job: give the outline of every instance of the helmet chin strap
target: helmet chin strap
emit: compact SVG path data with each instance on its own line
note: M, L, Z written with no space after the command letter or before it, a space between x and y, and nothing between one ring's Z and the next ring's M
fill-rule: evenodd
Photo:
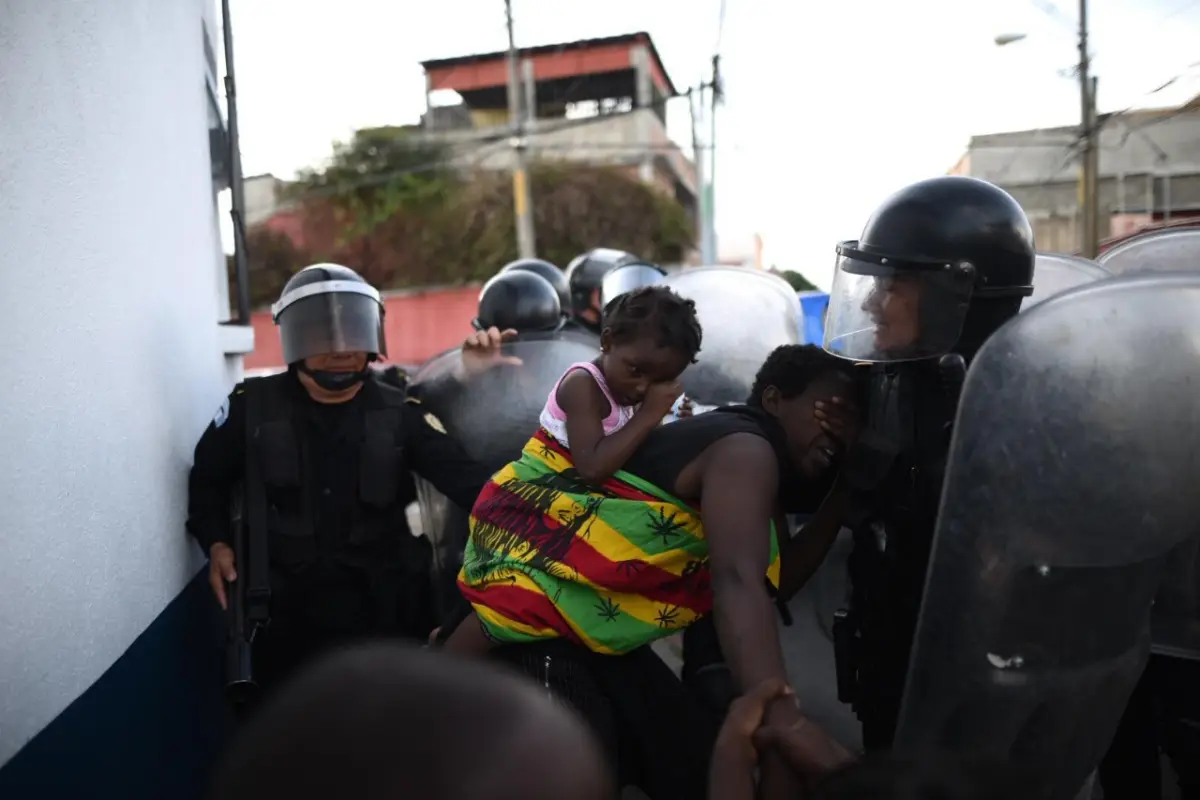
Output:
M353 372L342 372L323 370L311 370L301 361L296 366L299 371L307 375L321 388L327 391L338 392L347 390L363 382L369 373L369 364L359 371Z

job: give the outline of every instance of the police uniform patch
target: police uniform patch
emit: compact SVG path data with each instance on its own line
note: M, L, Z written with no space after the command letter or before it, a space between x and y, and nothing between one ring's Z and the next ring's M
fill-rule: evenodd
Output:
M213 419L213 423L214 427L219 428L227 421L230 408L230 401L228 397L222 402Z
M428 426L442 434L446 434L446 431L440 420L432 413L428 412L424 414L424 420Z

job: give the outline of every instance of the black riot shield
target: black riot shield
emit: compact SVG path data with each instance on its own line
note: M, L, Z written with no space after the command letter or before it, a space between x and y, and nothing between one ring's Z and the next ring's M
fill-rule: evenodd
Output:
M537 430L540 413L552 388L571 364L593 360L599 353L598 339L577 333L528 334L504 346L506 354L522 359L521 366L500 366L463 384L451 384L451 390L439 389L436 403L425 403L451 436L458 440L470 456L495 471L519 456L524 445ZM415 476L423 532L433 544L435 579L444 612L453 606L456 578L467 537L468 509L458 508L421 476ZM455 374L461 361L461 351L457 348L438 355L422 366L411 379L410 386L417 391L424 385L445 385L447 376Z
M1053 296L1078 286L1112 277L1112 273L1092 260L1078 256L1055 253L1037 253L1033 281L1033 294L1022 302L1021 310L1025 311Z
M703 331L702 347L696 362L684 372L681 379L687 395L700 404L719 405L746 402L758 370L772 350L781 345L802 343L803 317L798 297L787 282L774 275L754 269L725 267L704 267L682 271L669 276L665 283L680 295L694 301Z
M1192 227L1162 228L1145 231L1121 242L1098 256L1097 262L1114 274L1200 272L1200 228Z
M1104 755L1150 651L1151 608L1170 555L1195 537L1200 508L1194 485L1200 462L1200 408L1192 388L1200 371L1200 275L1150 275L1114 278L1060 294L1007 323L981 349L965 378L896 741L898 748L964 750L1001 757L1037 778L1035 797L1060 800L1074 797Z

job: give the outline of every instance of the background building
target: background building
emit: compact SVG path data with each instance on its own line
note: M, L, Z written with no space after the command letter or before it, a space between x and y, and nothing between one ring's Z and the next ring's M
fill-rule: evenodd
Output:
M666 102L678 94L649 35L645 32L520 49L518 55L530 153L534 158L561 159L588 164L625 165L641 178L675 197L690 212L695 213L697 196L696 167L666 133ZM477 169L506 169L510 168L507 51L425 61L428 111L422 117L421 130L429 137L453 146L458 162ZM439 107L433 103L433 93L453 91L461 98L461 104Z
M195 442L236 380L254 337L248 325L229 325L230 301L219 237L216 194L225 184L225 128L217 86L218 21L213 0L164 0L93 4L56 0L0 0L0 269L4 273L0 335L6 342L0 398L0 796L10 800L74 798L193 798L202 793L211 758L221 744L220 625L195 543L185 535L186 478Z
M1200 216L1200 96L1179 107L1125 112L1103 116L1100 137L1098 194L1100 207L1098 233L1101 240L1126 234L1159 223ZM1079 248L1078 215L1078 166L1074 155L1078 138L1077 126L974 136L967 152L951 172L982 178L1005 188L1020 202L1032 219L1040 251L1077 252Z

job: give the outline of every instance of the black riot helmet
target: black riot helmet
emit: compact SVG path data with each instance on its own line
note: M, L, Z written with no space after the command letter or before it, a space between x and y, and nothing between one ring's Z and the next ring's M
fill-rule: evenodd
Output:
M474 323L475 327L482 330L493 326L501 330L514 329L520 333L559 330L565 319L557 293L548 280L530 271L513 269L495 276L484 285L480 295L477 318Z
M294 275L286 284L279 299L271 308L274 322L279 326L284 362L312 376L319 386L331 390L343 389L363 380L366 373L311 372L304 364L304 358L331 354L365 352L370 362L387 353L383 324L384 309L380 294L352 269L331 262L306 267Z
M663 283L667 273L659 266L639 261L622 265L611 270L603 277L601 284L601 306L606 309L608 304L620 296L639 288Z
M598 328L602 306L597 306L593 301L593 293L601 288L604 277L613 269L629 264L641 263L642 259L627 252L605 248L597 248L580 255L571 261L566 270L566 276L569 284L572 315L579 317L590 312L597 318L595 324Z
M558 294L561 307L565 313L570 307L570 290L568 281L563 271L553 264L543 259L518 259L502 267L498 274L516 270L527 271L539 275L547 280L554 288Z
M1019 311L1022 299L1031 294L1036 251L1031 225L1018 203L1002 189L979 179L947 175L915 183L887 198L868 221L859 240L837 245L837 264L825 330L825 348L831 353L853 360L883 362L935 358L953 351L969 359L990 334Z

